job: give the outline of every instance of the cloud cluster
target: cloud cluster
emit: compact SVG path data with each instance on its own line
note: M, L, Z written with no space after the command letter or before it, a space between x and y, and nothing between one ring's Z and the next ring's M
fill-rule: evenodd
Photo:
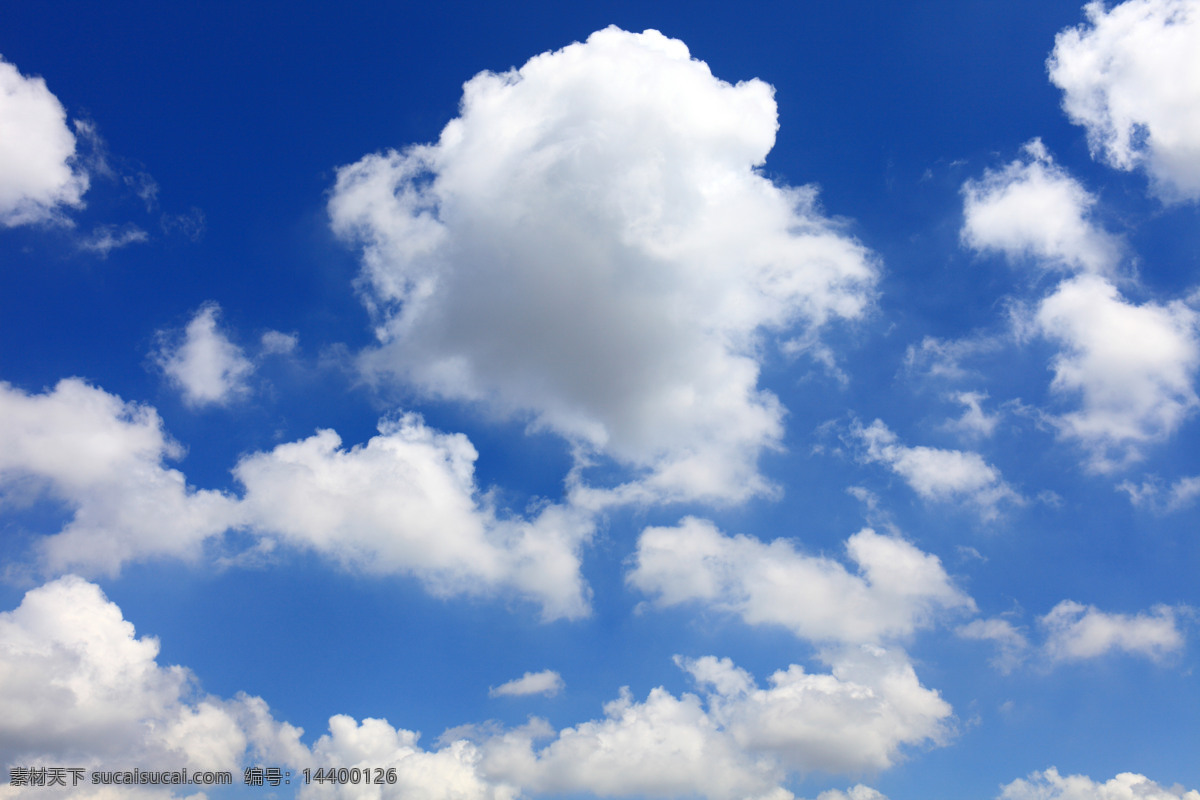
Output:
M642 532L627 583L652 597L658 606L698 603L739 615L746 623L783 625L800 637L821 642L872 642L911 635L916 629L929 626L938 614L953 610L974 611L974 602L953 584L937 557L924 553L906 541L865 529L846 540L847 556L859 567L855 575L834 559L800 553L789 540L780 539L768 544L746 535L725 536L709 521L688 517L676 527L650 527Z
M922 687L902 653L864 645L825 655L832 668L830 673L809 673L796 664L771 675L769 688L758 688L751 675L725 658L676 659L704 693L704 698L687 692L678 698L660 687L651 691L644 702L636 702L627 690L605 707L605 717L556 732L538 722L496 737L483 744L485 771L533 791L560 794L586 791L601 796L699 796L715 800L750 797L788 800L793 796L779 785L787 771L845 773L887 768L900 758L903 745L943 742L952 709L936 692ZM533 741L549 736L552 740L538 750Z
M12 64L0 59L0 225L11 226L62 219L62 207L82 207L82 197L89 185L88 175L75 164L76 139L67 125L65 110L41 77L26 77Z
M200 694L186 668L157 665L158 641L136 635L133 627L95 585L70 575L28 592L18 609L0 614L0 700L5 712L0 718L0 761L7 765L69 764L90 769L120 768L214 770L237 770L248 756L297 764L305 753L298 728L273 720L263 700L241 694L231 700ZM36 788L29 793L48 793L48 789Z
M1132 773L1121 773L1104 783L1099 783L1084 775L1062 776L1053 766L1044 771L1032 773L1027 779L1018 779L1003 787L999 800L1136 800L1200 800L1200 793L1195 790L1186 790L1181 786L1163 787L1143 775Z
M1200 104L1200 6L1198 0L1129 0L1107 10L1102 0L1094 0L1085 7L1088 23L1059 33L1048 65L1051 81L1063 91L1063 108L1073 122L1085 126L1092 151L1118 169L1146 168L1155 193L1166 202L1200 199Z
M823 654L832 671L811 674L796 664L773 674L766 689L726 658L676 659L705 695L673 695L660 687L639 703L625 690L605 708L605 717L556 731L540 720L504 732L483 726L473 738L454 737L429 751L418 746L419 734L375 719L330 718L329 731L308 748L300 740L303 731L275 719L262 699L240 695L231 700L200 694L186 668L159 666L157 641L141 637L94 585L70 575L29 592L17 610L0 614L0 696L7 711L0 723L0 756L11 765L43 760L94 765L134 762L143 767L239 770L244 763L271 763L300 768L318 764L396 769L397 782L366 787L315 784L300 791L303 798L398 797L511 800L522 793L589 793L601 796L699 796L716 800L750 797L791 800L792 795L780 785L789 771L858 772L891 766L907 745L944 742L952 710L935 692L921 686L903 653L866 645ZM856 799L881 797L867 787L855 786L845 796Z
M819 211L815 189L779 186L757 171L773 145L778 121L771 88L757 79L732 85L718 79L680 43L651 30L638 35L611 28L503 74L481 73L466 83L459 117L447 124L437 143L369 156L340 170L329 208L335 232L363 247L363 296L379 314L380 347L363 358L368 372L394 374L436 396L482 402L501 413L523 413L591 453L610 457L639 474L637 498L736 501L770 489L756 467L760 452L780 445L784 410L772 394L758 387L760 349L766 335L808 337L830 320L860 318L871 303L878 270L872 255Z
M1115 239L1087 218L1094 199L1056 164L1037 140L1026 146L1026 157L965 186L963 242L976 250L999 252L1014 260L1032 257L1042 266L1069 273L1056 288L1016 320L1020 326L1057 344L1060 350L1049 365L1055 374L1050 388L1061 397L1079 403L1079 409L1048 418L1064 437L1082 445L1090 470L1111 472L1141 458L1145 445L1168 438L1200 404L1193 385L1200 365L1200 313L1181 301L1134 303L1125 298L1114 282L1120 252Z
M884 464L901 477L922 497L929 500L966 502L976 506L984 519L992 520L998 517L1003 506L1024 504L1024 499L1005 482L999 470L985 461L978 453L921 446L912 447L901 444L898 437L879 419L865 428L856 420L851 431L851 436L865 447L864 458L869 462Z
M223 493L189 487L182 473L165 465L166 459L182 457L182 448L166 435L159 415L150 407L127 402L72 377L59 382L51 392L32 395L0 382L0 490L13 502L44 492L67 506L74 514L62 531L39 542L44 567L54 573L85 566L89 572L115 573L127 560L159 557L196 558L205 539L222 533L239 519L235 501Z
M464 435L435 432L413 414L381 423L380 434L359 447L344 449L337 434L329 430L241 458L232 471L244 488L243 497L188 486L183 475L164 462L183 453L167 436L154 409L129 403L76 379L66 379L48 393L34 396L0 383L0 488L11 501L45 491L74 513L64 529L38 542L44 569L116 573L125 562L156 557L194 558L231 528L249 530L263 544L281 542L317 552L349 568L381 574L412 574L438 595L514 592L541 605L545 618L578 617L589 613L589 591L580 574L580 550L594 529L591 516L570 507L546 505L529 518L502 516L473 481L476 452Z

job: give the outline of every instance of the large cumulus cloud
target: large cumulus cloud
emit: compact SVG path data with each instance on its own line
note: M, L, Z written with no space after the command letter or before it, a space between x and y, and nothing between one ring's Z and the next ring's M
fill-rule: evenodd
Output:
M680 43L653 31L635 35L611 27L505 74L480 73L465 84L460 115L446 125L437 143L371 155L340 170L329 207L335 231L363 247L363 296L378 313L380 345L363 360L370 372L394 374L436 396L484 402L503 413L521 412L593 453L608 455L640 472L636 498L739 500L770 488L756 468L759 453L781 442L784 410L775 397L757 386L765 333L805 344L826 321L861 317L871 301L878 270L870 253L818 210L814 189L781 187L758 172L775 139L777 124L772 88L757 79L732 85L717 78Z

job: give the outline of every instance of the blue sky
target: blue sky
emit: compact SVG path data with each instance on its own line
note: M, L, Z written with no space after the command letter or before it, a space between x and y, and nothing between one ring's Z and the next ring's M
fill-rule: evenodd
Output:
M1200 2L1131 0L1119 5L1046 2L804 5L624 4L488 6L51 4L9 9L0 30L0 754L7 775L0 798L59 795L13 779L24 768L232 770L237 787L76 787L66 797L629 798L1197 800L1200 694L1195 672L1200 334ZM394 785L301 784L302 769L395 768ZM291 772L287 787L241 787L243 768L260 764Z

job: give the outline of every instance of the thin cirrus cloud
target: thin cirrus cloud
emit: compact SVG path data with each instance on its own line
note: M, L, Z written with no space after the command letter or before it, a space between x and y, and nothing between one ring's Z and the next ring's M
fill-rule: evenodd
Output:
M1197 0L1132 0L1108 8L1098 0L1086 5L1087 23L1059 33L1047 64L1051 81L1063 91L1062 107L1072 121L1085 127L1092 152L1117 169L1144 168L1150 177L1153 192L1166 203L1200 199L1200 119L1195 110L1200 101L1200 4Z
M378 315L380 345L363 355L362 366L372 376L394 375L438 397L483 402L501 413L522 413L591 453L611 457L638 474L633 487L588 502L667 499L736 502L773 489L757 468L759 453L781 445L784 409L773 394L758 387L760 342L772 336L799 342L833 320L859 320L872 304L879 268L872 254L819 211L814 188L777 185L756 171L774 144L778 120L771 87L756 79L732 85L718 79L680 43L651 30L637 35L609 27L582 42L533 58L517 71L478 74L465 85L460 115L445 127L438 142L369 156L340 170L329 206L334 232L362 247L365 298Z
M656 606L667 607L687 603L700 604L739 615L746 623L781 625L804 639L825 642L864 643L908 636L949 612L974 612L974 602L953 584L937 557L925 553L904 540L865 529L848 538L845 549L860 571L856 576L834 559L801 553L786 539L765 543L747 535L727 536L706 520L687 518L675 527L649 527L641 533L627 584L652 597Z
M0 224L10 227L25 224L66 220L62 210L83 206L82 198L89 185L89 175L75 163L76 139L67 124L65 109L42 78L25 76L12 64L0 59Z
M594 529L591 517L573 508L549 504L531 518L502 516L474 483L475 450L465 436L434 431L413 414L381 423L380 434L359 447L344 449L336 433L329 430L241 458L232 471L244 488L243 497L190 486L182 473L166 464L183 451L167 434L154 408L126 402L78 379L66 379L49 392L33 395L0 383L0 485L7 490L43 493L67 506L72 517L62 530L36 543L41 570L117 574L125 563L163 557L197 561L232 528L254 532L260 547L278 542L316 552L347 568L368 573L412 575L437 596L513 592L540 605L546 619L583 617L590 611L590 591L580 575L580 551Z

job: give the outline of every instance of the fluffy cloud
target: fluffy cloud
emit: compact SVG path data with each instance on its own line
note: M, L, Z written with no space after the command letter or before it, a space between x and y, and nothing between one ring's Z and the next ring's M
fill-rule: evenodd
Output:
M0 224L10 226L52 220L59 217L63 206L79 207L89 184L88 174L76 168L74 161L76 140L66 123L66 114L60 102L48 89L42 77L24 77L14 65L0 59Z
M165 434L160 417L152 408L130 403L74 378L61 381L51 392L33 396L0 382L0 490L10 502L28 499L28 491L44 492L67 505L74 515L62 531L39 543L46 568L56 572L76 568L113 573L127 560L160 556L195 558L205 538L221 533L238 520L235 500L221 493L190 488L179 471L165 467L165 459L181 457L182 449Z
M749 536L724 536L711 522L687 517L676 528L648 527L639 538L634 567L627 576L628 584L652 596L660 607L696 601L738 614L748 623L784 625L800 637L819 641L866 642L907 635L930 624L937 614L949 609L974 610L973 601L954 586L936 556L926 554L904 540L865 529L847 539L846 551L860 569L856 576L834 559L798 553L790 541L780 539L767 544Z
M168 438L154 409L127 402L76 379L67 379L46 394L30 395L0 383L0 491L7 502L30 502L43 492L64 503L74 514L63 530L38 542L43 567L53 573L69 570L116 573L125 562L157 557L197 558L206 542L216 541L231 528L248 529L263 545L279 541L318 552L346 566L375 573L413 575L439 595L512 591L539 602L547 619L588 614L588 590L579 573L579 551L593 530L592 517L569 507L546 505L530 518L500 516L473 480L476 452L464 435L435 432L413 415L381 424L381 434L361 446L345 450L334 431L321 431L309 438L243 457L232 471L245 488L242 499L220 492L190 488L181 472L165 467L165 459L182 456L181 448Z
M987 171L980 181L966 181L962 190L964 201L964 223L961 234L964 243L975 250L1005 253L1010 258L1033 258L1044 267L1105 273L1114 270L1120 255L1119 241L1088 220L1096 199L1055 163L1040 140L1035 139L1024 146L1024 157L1012 162L999 171Z
M1063 283L1037 307L1033 323L1044 336L1063 346L1051 365L1054 375L1051 387L1058 393L1079 397L1082 408L1054 419L1062 435L1078 441L1089 450L1089 466L1096 471L1110 471L1141 457L1141 445L1165 439L1200 405L1193 384L1200 361L1199 313L1181 302L1133 304L1126 301L1112 284L1097 275L1082 275Z
M493 697L502 696L520 696L536 694L541 694L552 697L559 693L564 687L563 679L557 672L550 670L544 670L536 673L526 672L521 678L510 681L489 690L489 696Z
M987 394L978 392L960 392L952 395L952 399L964 406L964 411L961 417L946 424L948 428L972 437L987 437L991 436L1000 420L1000 416L996 414L988 414L982 410L982 401L987 399Z
M760 452L780 445L783 410L774 395L758 388L760 346L765 335L808 337L829 320L860 318L872 300L878 269L870 253L819 212L814 189L778 186L757 171L774 143L777 121L772 89L758 79L731 85L714 77L682 44L653 31L635 35L612 27L504 74L481 73L465 84L460 116L445 126L438 143L373 155L340 170L329 208L335 232L362 246L364 299L379 313L380 347L363 358L367 370L395 374L437 396L485 402L499 411L526 414L590 452L609 456L639 472L639 490L616 498L738 500L770 489L756 468Z
M1065 599L1039 620L1048 633L1044 649L1052 661L1082 660L1101 656L1113 650L1119 650L1157 660L1182 649L1185 639L1177 626L1177 609L1163 605L1156 606L1149 615L1144 613L1133 616L1103 612L1092 606L1087 606Z
M366 719L359 723L344 714L330 718L328 734L321 737L313 746L310 764L331 764L348 768L395 769L396 783L362 785L310 784L302 789L299 796L302 800L383 800L444 800L514 800L518 795L517 788L501 783L492 783L478 771L480 754L476 746L465 740L456 741L436 751L423 750L418 744L419 734L408 730L392 728L385 720Z
M207 303L200 308L186 327L182 341L170 342L178 336L165 332L160 333L160 349L155 355L156 361L173 383L182 391L184 400L190 406L222 405L249 391L244 381L254 369L254 365L245 357L241 348L234 344L217 328L217 318L221 310L216 303Z
M301 762L305 753L298 728L274 721L262 699L240 695L231 700L198 694L189 671L179 666L164 667L157 664L158 644L153 638L138 637L117 606L106 599L98 587L71 575L30 591L16 610L0 613L0 703L6 710L0 718L0 761L7 765L69 764L90 769L140 768L145 769L237 770L248 755L291 763ZM53 790L34 787L27 793L54 797ZM81 788L69 796L85 796ZM21 796L18 789L4 796Z
M242 506L247 523L263 536L276 537L298 547L310 548L353 568L378 573L415 574L435 594L489 593L511 588L540 602L547 618L583 616L588 613L588 591L579 572L579 549L592 533L592 518L570 507L546 505L532 519L499 517L487 497L479 492L473 479L477 452L464 434L445 434L426 427L420 417L412 414L381 423L380 434L361 446L343 450L339 436L331 430L243 458L234 469L234 476L246 487Z
M1134 773L1122 773L1104 783L1095 782L1085 775L1062 776L1052 767L1042 772L1034 772L1026 779L1018 779L1004 787L998 800L1200 800L1200 792L1193 790L1188 791L1179 786L1164 787L1142 775Z
M1154 192L1166 202L1200 198L1200 79L1200 3L1195 0L1130 0L1107 10L1102 0L1094 0L1085 7L1088 23L1059 33L1048 65L1051 81L1064 92L1063 107L1073 122L1085 126L1093 155L1099 154L1113 167L1126 170L1141 166L1150 174Z
M921 686L904 655L871 647L849 649L828 657L833 672L813 675L796 664L771 676L770 688L760 689L749 674L723 658L676 659L704 692L705 699L690 693L677 697L658 687L642 702L635 701L627 690L606 706L604 719L582 723L554 734L543 724L532 724L485 741L483 771L536 792L563 794L587 791L600 796L699 796L715 800L752 797L786 800L793 796L779 785L787 771L857 772L888 767L898 759L903 745L944 741L951 709L936 693ZM534 739L554 736L546 746L536 750Z
M864 456L867 461L884 464L901 477L923 498L940 501L964 501L977 506L984 519L995 519L1003 504L1023 504L1025 500L1004 481L999 470L988 464L978 453L918 446L910 447L899 443L898 437L879 419L865 428L855 420L851 435L866 447Z

